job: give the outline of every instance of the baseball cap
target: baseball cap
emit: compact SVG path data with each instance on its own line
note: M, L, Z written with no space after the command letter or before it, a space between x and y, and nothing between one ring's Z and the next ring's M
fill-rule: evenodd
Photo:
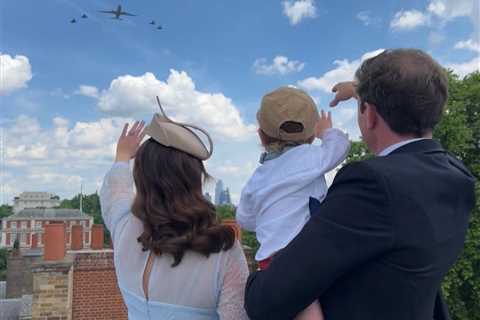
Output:
M146 127L144 132L156 141L161 144L168 147L172 147L185 152L201 160L206 160L212 155L213 149L213 143L211 138L207 131L192 124L189 124L176 122L167 117L161 105L159 98L155 97L160 108L161 114L155 113L149 125ZM196 130L204 134L208 141L209 147L208 149L199 136L193 131Z
M307 93L302 90L291 87L281 87L263 96L260 109L257 113L257 118L261 130L270 137L285 141L299 141L306 140L315 135L315 126L319 118L318 110L314 101ZM295 124L294 129L285 127L286 123L291 123Z

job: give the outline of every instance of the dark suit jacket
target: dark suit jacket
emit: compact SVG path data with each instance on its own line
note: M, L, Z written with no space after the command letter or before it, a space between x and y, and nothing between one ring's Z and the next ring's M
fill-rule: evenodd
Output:
M267 270L253 273L246 284L245 307L251 319L293 319L296 314L317 299L321 302L326 320L432 320L435 301L443 277L458 257L463 247L470 212L474 205L474 178L462 163L449 154L434 140L421 140L403 146L389 155L347 165L339 171L324 202L311 212L311 218L299 235L275 257Z

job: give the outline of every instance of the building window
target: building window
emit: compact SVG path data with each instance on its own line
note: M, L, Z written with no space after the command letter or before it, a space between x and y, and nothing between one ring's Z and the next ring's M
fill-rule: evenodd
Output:
M27 234L23 232L20 235L20 242L23 246L24 245L26 244Z
M17 222L15 221L14 220L11 224L11 228L14 229L18 228L17 227Z
M21 221L21 229L27 229L27 221Z
M36 221L35 224L35 228L37 229L41 229L42 227L42 222L40 221Z
M13 246L17 238L17 234L16 232L12 232L11 235L11 242Z

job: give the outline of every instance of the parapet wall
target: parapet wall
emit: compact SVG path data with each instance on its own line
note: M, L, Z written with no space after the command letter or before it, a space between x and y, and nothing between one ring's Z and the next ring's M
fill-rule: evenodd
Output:
M117 280L114 267L112 250L103 250L101 251L94 251L76 252L73 264L73 301L72 316L74 320L107 319L128 319L127 315L127 311L117 284Z

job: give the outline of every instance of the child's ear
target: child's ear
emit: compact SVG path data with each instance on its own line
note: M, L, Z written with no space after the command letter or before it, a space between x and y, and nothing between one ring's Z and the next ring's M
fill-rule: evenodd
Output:
M259 128L258 127L257 133L261 142L262 145L265 146L267 144L266 137L265 133Z

